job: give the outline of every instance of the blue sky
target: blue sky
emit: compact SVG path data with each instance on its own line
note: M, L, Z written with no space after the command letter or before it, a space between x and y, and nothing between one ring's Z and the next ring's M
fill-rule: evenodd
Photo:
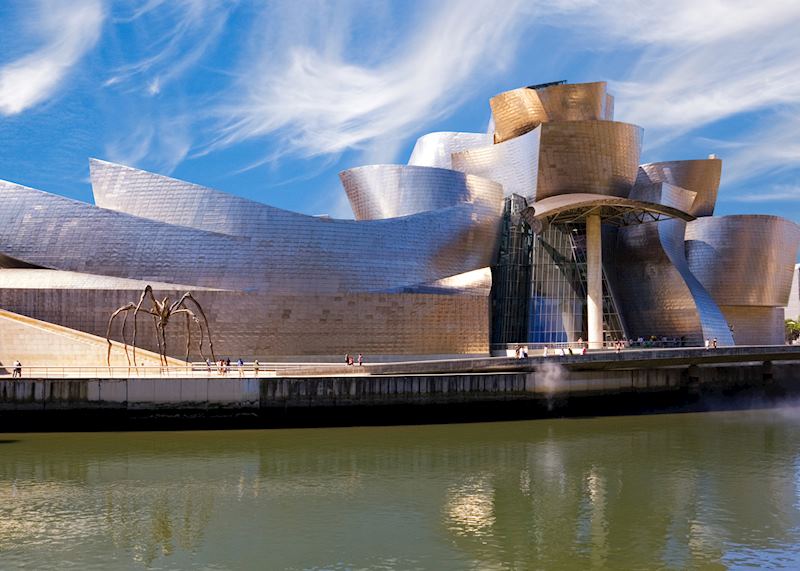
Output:
M436 0L431 2L198 0L2 0L0 8L0 178L91 202L87 158L92 156L166 174L292 210L350 218L351 213L337 176L340 170L368 163L405 162L417 136L437 130L485 131L490 114L487 100L497 93L525 85L563 79L575 82L607 80L616 100L616 119L645 127L643 161L704 158L712 152L723 159L723 179L716 214L769 213L800 220L800 2L768 0L758 2L683 0L673 2L556 0L545 3L526 1Z

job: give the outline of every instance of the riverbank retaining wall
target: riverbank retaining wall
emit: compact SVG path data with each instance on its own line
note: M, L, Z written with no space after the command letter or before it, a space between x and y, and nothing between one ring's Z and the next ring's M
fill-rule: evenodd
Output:
M183 411L254 412L282 409L322 409L416 405L438 405L511 401L542 401L655 393L696 393L758 389L792 391L797 377L797 363L756 363L744 364L655 368L605 371L572 371L554 364L541 365L531 372L480 374L307 377L303 378L215 378L37 379L0 379L0 413L12 411L76 411L113 410L167 412L179 414Z

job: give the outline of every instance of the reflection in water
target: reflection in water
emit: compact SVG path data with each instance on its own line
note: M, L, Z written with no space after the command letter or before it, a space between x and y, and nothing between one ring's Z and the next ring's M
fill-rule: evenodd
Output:
M175 433L14 435L0 452L0 560L2 569L52 567L55 562L81 569L208 568L383 569L651 568L800 566L800 418L793 413L754 412L417 427Z
M448 490L445 506L445 515L449 523L448 527L453 533L463 536L483 537L490 534L495 520L493 509L493 488L488 477L472 477Z

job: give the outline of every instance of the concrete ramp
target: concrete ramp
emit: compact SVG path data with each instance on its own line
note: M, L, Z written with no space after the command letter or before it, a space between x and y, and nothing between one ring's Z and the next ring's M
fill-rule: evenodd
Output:
M0 375L9 374L14 360L19 360L23 366L23 371L29 367L106 367L108 344L104 338L0 309ZM112 341L111 365L115 367L127 367L128 363L122 344ZM159 367L159 357L155 352L137 349L136 356L138 363L148 367ZM169 366L184 366L185 362L172 358L168 358ZM132 348L128 347L128 353L132 358Z

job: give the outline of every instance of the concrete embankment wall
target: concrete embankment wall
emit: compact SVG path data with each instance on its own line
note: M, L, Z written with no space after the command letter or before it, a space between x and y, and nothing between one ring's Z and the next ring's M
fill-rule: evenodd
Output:
M608 414L616 404L624 402L636 412L649 411L660 404L672 406L695 400L705 394L729 395L742 391L763 395L792 392L797 376L797 363L766 363L600 371L569 371L556 365L538 367L534 372L401 376L350 376L294 378L228 378L30 379L0 379L0 430L15 429L14 423L21 418L46 419L55 415L90 418L92 412L118 419L232 417L247 415L256 418L280 418L291 425L293 416L303 425L312 417L319 424L359 424L363 416L372 415L378 423L385 413L393 409L424 411L424 416L400 419L409 422L445 419L452 410L480 407L491 411L490 418L531 417L553 414ZM389 415L384 420L395 423L398 419ZM68 431L69 425L58 428Z

